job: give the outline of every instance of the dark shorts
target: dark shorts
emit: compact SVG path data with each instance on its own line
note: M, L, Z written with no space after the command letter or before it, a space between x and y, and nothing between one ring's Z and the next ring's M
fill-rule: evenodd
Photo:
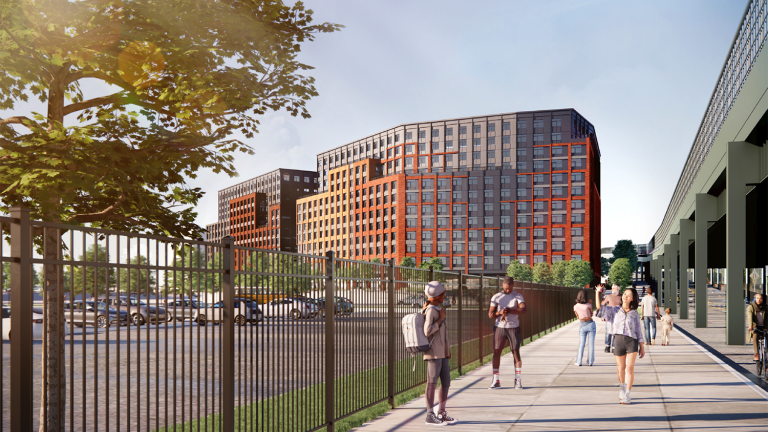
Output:
M505 348L505 342L509 341L510 350L515 351L519 350L521 337L520 328L506 328L494 327L494 331L493 344L494 350L499 350Z
M445 358L441 358L443 359L427 360L427 382L429 383L436 384L439 379L442 386L446 387L450 386L450 366L449 359Z
M615 338L614 355L617 356L623 356L629 353L635 353L639 351L639 344L638 340L624 335L615 335L614 338Z

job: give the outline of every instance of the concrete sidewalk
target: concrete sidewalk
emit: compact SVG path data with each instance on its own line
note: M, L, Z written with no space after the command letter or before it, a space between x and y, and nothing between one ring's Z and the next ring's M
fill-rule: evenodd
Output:
M651 345L645 358L638 360L631 405L619 405L615 362L612 355L603 352L604 328L599 321L596 342L595 366L574 366L578 343L579 323L575 322L522 348L523 364L523 390L513 389L514 368L512 355L502 357L501 372L502 389L490 390L491 365L486 365L454 381L450 390L448 413L461 421L447 428L466 431L603 431L626 430L638 431L707 430L718 428L740 431L768 431L768 393L761 389L748 385L673 329L670 346ZM386 431L419 431L430 428L424 424L425 402L423 396L355 429L363 432Z

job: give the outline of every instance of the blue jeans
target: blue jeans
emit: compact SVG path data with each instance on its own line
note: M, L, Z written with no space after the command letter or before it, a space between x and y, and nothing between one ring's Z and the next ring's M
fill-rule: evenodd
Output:
M606 322L605 331L605 345L608 346L612 346L612 336L611 332L612 328L612 323L609 321Z
M653 316L645 317L643 318L644 324L644 328L645 344L649 344L651 340L655 339L656 333L656 325L655 312Z
M581 365L584 352L585 345L588 337L589 344L588 347L588 365L592 365L594 362L594 345L596 333L596 325L594 321L587 321L585 322L580 322L579 337L579 347L576 362L577 365Z

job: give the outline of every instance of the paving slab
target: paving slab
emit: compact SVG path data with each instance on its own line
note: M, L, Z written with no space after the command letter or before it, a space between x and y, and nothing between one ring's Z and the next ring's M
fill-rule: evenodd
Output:
M449 394L448 413L461 422L447 427L451 430L492 432L499 431L687 431L718 429L740 431L768 431L768 392L749 384L673 329L671 346L650 345L646 357L637 361L631 405L620 405L618 399L618 382L613 355L603 352L604 326L597 325L595 365L575 367L579 322L574 322L522 348L524 390L514 390L514 358L510 355L502 357L500 378L502 389L488 389L491 376L491 365L485 365L453 381ZM361 432L420 431L431 428L423 423L426 411L424 397L419 397L356 429Z

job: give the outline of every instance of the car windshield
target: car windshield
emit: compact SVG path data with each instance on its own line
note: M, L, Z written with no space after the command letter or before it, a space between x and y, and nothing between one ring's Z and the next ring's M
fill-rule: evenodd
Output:
M128 300L127 298L128 303L132 306L137 306L141 303L140 302L133 298L129 298Z
M93 301L87 302L87 304L89 307L94 307L99 310L107 310L107 306L105 303L98 301L100 302L91 302Z

